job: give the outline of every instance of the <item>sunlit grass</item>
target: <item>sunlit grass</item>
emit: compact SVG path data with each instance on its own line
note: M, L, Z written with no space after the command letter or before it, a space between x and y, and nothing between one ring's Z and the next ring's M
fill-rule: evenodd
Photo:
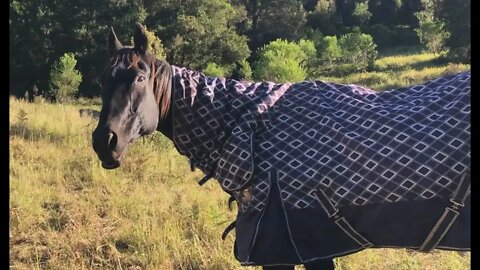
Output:
M458 64L448 63L438 64L435 62L442 62L441 56L430 53L421 53L408 55L390 56L378 59L375 63L375 71L349 74L348 76L338 77L326 76L318 78L321 80L338 83L347 84L357 84L375 90L383 90L392 89L405 86L420 84L425 82L442 76L449 75L468 70L470 69L470 65L466 64Z

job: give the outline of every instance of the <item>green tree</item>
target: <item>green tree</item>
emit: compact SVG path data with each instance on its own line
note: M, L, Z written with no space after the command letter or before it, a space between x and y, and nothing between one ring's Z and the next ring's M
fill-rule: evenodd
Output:
M451 34L444 43L449 50L449 56L454 59L465 62L470 62L471 46L471 0L431 0L425 2L431 2L434 10L434 16L444 23L445 23L445 30Z
M22 1L12 0L10 4L10 45L12 49L10 55L11 84L10 91L16 94L21 93L22 88L29 87L38 80L39 89L47 89L49 85L49 70L54 61L63 55L65 51L75 52L78 62L77 67L84 77L80 86L80 94L92 96L100 94L99 87L95 83L95 79L104 67L108 56L106 52L106 37L109 27L114 26L118 35L126 38L132 35L134 21L142 21L148 16L142 1L100 0L94 2L86 0L80 0L73 2L66 0L57 0L53 1L43 0L26 0Z
M427 47L429 51L433 52L435 54L439 53L445 49L445 43L447 39L450 35L445 29L445 23L442 22L434 18L432 12L425 10L416 14L419 21L419 27L415 29L421 43Z
M338 31L340 24L339 18L336 14L336 7L335 0L319 0L316 5L314 11L308 14L307 19L307 23L309 27L320 30L323 34L330 35L334 35Z
M250 53L247 43L247 37L240 35L236 32L236 24L246 19L244 14L240 10L235 8L229 3L223 0L186 0L184 1L167 1L157 4L155 13L162 14L168 13L168 21L162 21L155 27L154 31L159 35L167 48L167 61L194 69L201 69L209 63L215 63L221 66L229 66L240 60L247 58Z
M355 3L355 8L353 14L354 17L356 17L359 23L359 25L363 25L367 23L370 19L372 15L370 11L368 9L368 1L364 1L366 2L361 2Z
M82 76L79 71L75 69L77 62L73 53L65 53L58 61L53 64L50 75L50 87L47 93L48 97L56 101L61 103L69 100L73 98L76 94L79 86L82 80Z
M362 33L358 30L341 36L338 42L342 50L342 62L350 64L355 71L364 71L373 68L374 61L376 60L378 53L376 49L376 45L373 41L372 36L368 34Z
M251 80L252 78L252 70L250 65L247 60L243 60L241 61L236 63L236 64L233 69L232 74L231 73L232 78L239 80Z
M317 56L319 61L318 66L320 70L331 70L336 62L341 59L342 55L342 51L338 44L337 37L335 36L327 36L323 37L317 45Z
M262 47L259 51L259 58L255 65L255 70L254 74L256 79L261 80L265 80L279 82L296 82L304 80L307 75L307 61L310 55L315 54L313 43L304 41L297 43L286 41L288 40L277 39ZM302 48L308 48L305 52Z
M369 10L372 14L372 19L371 17L372 24L383 24L387 26L392 26L398 23L398 19L399 11L403 4L403 0L371 0L368 2Z
M245 24L246 28L241 31L249 36L249 46L253 53L255 58L258 49L269 42L278 39L297 40L303 35L306 19L302 0L231 0L230 2L236 6L242 7L246 12L248 23Z

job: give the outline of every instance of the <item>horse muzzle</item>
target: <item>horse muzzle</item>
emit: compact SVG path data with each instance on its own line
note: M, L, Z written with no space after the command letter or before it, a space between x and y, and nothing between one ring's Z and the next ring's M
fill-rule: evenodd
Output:
M101 162L102 167L105 169L113 169L118 168L121 164L124 156L125 148L120 146L118 136L115 132L108 130L100 130L97 128L92 134L92 144L93 148Z

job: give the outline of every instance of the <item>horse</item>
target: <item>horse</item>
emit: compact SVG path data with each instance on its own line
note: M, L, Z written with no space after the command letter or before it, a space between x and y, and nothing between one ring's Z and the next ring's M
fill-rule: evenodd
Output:
M222 238L231 230L235 230L234 256L242 265L261 266L265 269L294 269L295 265L303 264L308 269L334 269L333 259L369 248L406 248L426 252L436 249L470 251L470 71L442 77L419 85L377 92L357 85L338 84L321 81L308 81L293 83L254 82L208 76L158 59L147 51L148 40L142 25L136 22L133 46L123 46L111 27L108 36L108 50L111 57L101 75L102 103L98 124L92 134L92 145L104 169L115 169L121 165L129 145L138 138L159 131L171 140L179 153L188 157L192 169L199 168L205 175L198 184L213 178L238 206L237 218L225 231Z

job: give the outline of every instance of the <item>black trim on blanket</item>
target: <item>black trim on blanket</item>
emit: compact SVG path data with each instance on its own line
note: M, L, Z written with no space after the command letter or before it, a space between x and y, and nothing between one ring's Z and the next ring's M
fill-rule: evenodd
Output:
M422 245L420 246L419 251L425 252L429 252L437 247L437 246L447 233L457 218L459 214L458 209L464 207L465 200L469 192L470 188L470 181L464 181L467 175L466 173L461 180L453 196L450 201L453 205L446 207L444 212L426 238Z

